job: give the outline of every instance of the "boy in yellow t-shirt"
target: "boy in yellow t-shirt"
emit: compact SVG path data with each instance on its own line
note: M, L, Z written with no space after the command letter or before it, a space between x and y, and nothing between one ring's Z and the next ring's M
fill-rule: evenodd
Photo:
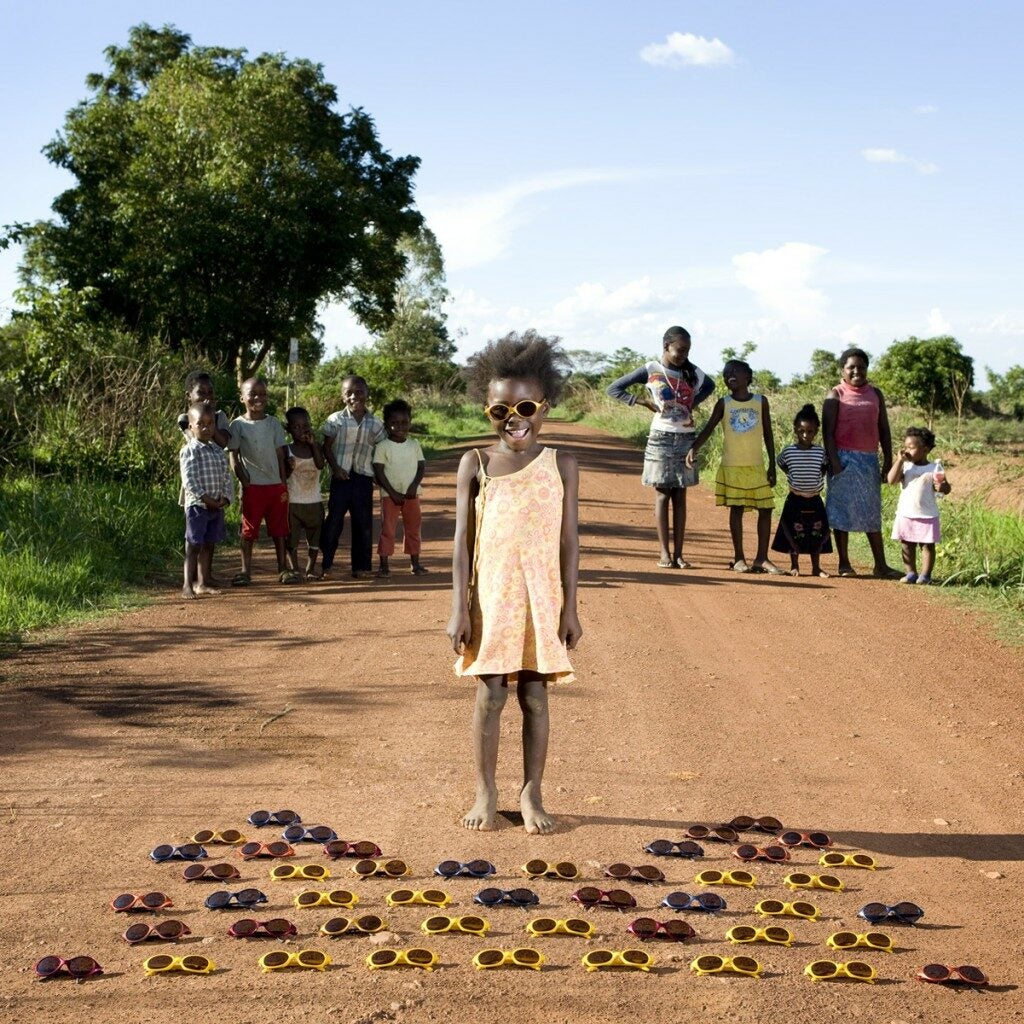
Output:
M411 556L412 574L421 575L429 572L420 562L421 540L421 512L418 494L425 469L425 459L419 442L409 437L412 409L406 401L398 399L384 406L383 417L387 437L378 442L374 448L372 462L375 478L382 491L382 522L378 551L380 565L376 576L383 578L390 576L389 558L394 553L398 519L402 518L404 534L404 552Z

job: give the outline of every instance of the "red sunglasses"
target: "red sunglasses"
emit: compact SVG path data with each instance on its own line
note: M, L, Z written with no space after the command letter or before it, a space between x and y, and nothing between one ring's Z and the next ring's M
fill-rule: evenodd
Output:
M740 844L733 852L733 856L742 861L766 860L772 862L780 862L790 860L789 850L781 846L771 846L764 848L760 848L752 844Z
M177 920L163 921L152 927L143 923L132 924L123 934L124 940L132 945L151 939L157 939L167 941L175 941L191 933L190 929L182 922Z
M665 922L659 922L652 918L643 917L635 919L626 930L641 940L653 939L662 936L666 939L681 942L697 936L697 932L687 923L681 920L672 920Z
M380 857L382 853L381 848L375 843L368 841L360 841L350 842L340 839L336 839L323 844L323 852L333 859L348 857L363 859Z
M819 849L831 846L833 841L826 833L819 831L805 833L794 830L784 832L778 837L778 841L785 846L791 847L806 846Z
M590 886L586 886L579 889L570 896L571 900L588 907L605 906L620 910L637 906L635 898L629 893L624 890L616 889L606 891Z
M282 938L297 935L297 929L295 925L286 919L280 918L261 922L254 919L241 919L233 923L228 929L228 935L237 938L248 938L256 936L268 936L276 938Z
M222 881L230 879L236 879L241 877L239 870L231 864L223 863L208 865L194 863L189 865L184 869L182 877L186 882L190 882L208 878Z
M238 849L239 855L245 860L263 857L274 858L295 856L295 851L289 843L282 841L274 841L267 844L254 841L245 844Z
M77 980L81 980L90 976L103 973L103 969L96 960L88 956L76 956L66 960L55 955L48 955L39 960L34 966L35 973L41 980L51 978L64 971Z
M172 900L163 893L154 891L140 896L129 893L123 893L114 898L110 905L115 912L148 911L154 911L173 906Z

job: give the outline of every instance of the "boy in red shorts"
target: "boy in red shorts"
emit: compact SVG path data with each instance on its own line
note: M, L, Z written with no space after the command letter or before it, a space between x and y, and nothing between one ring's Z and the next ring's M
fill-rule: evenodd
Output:
M231 582L236 586L247 586L251 581L252 552L262 520L266 520L268 533L275 545L278 575L280 583L299 583L299 574L289 569L286 558L286 541L289 534L288 494L286 485L285 436L281 423L274 417L267 414L267 388L263 379L251 378L243 382L241 396L246 413L231 422L229 449L232 468L242 487L241 570Z

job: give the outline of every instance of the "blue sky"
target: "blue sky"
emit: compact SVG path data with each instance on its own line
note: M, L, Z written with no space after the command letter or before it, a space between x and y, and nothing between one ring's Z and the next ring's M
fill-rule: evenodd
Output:
M505 330L531 328L563 336L567 347L611 351L621 346L656 353L665 327L680 322L694 334L693 360L716 370L722 346L756 341L754 362L786 377L805 368L811 350L859 344L877 355L896 337L954 333L980 368L1024 364L1024 235L1019 231L1024 137L1019 101L1024 83L1017 43L1024 28L1024 6L1008 3L651 2L521 3L503 10L480 2L368 3L169 2L25 4L2 0L4 146L0 150L0 223L43 218L67 179L38 152L85 91L84 76L103 67L102 51L138 22L173 23L200 43L276 51L321 62L345 105L362 106L373 115L386 148L422 157L416 200L444 245L452 299L448 315L465 354ZM324 310L328 350L349 347L365 337L343 308ZM17 253L0 253L0 307L12 307Z

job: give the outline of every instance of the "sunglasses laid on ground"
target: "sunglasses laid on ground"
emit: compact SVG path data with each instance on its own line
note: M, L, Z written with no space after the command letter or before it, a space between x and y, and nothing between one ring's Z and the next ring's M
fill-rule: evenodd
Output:
M665 839L657 839L644 846L644 852L656 856L674 856L691 859L704 856L704 851L702 847L692 840L676 841Z
M165 954L161 954L150 957L141 964L147 976L159 973L178 971L186 973L205 974L212 973L216 968L215 962L205 956L197 955L191 955L183 957L176 957Z
M680 891L668 894L662 901L662 906L676 911L691 910L706 912L715 912L727 909L727 904L723 897L715 893L700 893L693 895Z
M513 405L502 403L496 403L484 409L485 416L498 422L503 422L515 415L521 418L527 419L535 415L544 406L545 398L539 401L523 400Z
M412 947L404 950L379 950L372 953L367 957L365 962L371 970L376 969L406 966L432 971L434 966L439 960L439 955L425 948Z
M711 870L705 870L696 875L694 880L696 884L705 885L732 885L752 888L756 886L756 877L751 873L740 870L731 871Z
M303 879L312 880L322 880L330 877L330 872L326 867L317 864L301 865L286 864L276 866L270 870L270 879L275 880Z
M376 844L364 839L357 840L353 844L341 839L334 839L324 845L324 852L336 860L340 857L357 857L361 860L365 860L369 857L379 857L382 849Z
M348 933L358 933L371 934L382 930L386 927L386 923L379 915L369 914L352 919L341 917L334 917L321 926L320 933L326 936L336 937Z
M806 966L803 973L814 981L828 980L843 977L859 981L873 983L877 975L875 968L863 961L850 961L843 964L828 960L816 960Z
M240 871L233 865L222 863L207 865L194 863L186 866L183 871L182 877L187 882L197 881L203 879L210 879L222 881L240 878Z
M620 910L637 907L636 899L629 893L622 889L602 890L596 887L587 886L579 889L570 896L571 900L587 907L593 907L602 906Z
M203 903L207 909L214 910L226 909L230 907L238 907L247 908L269 902L267 896L259 890L254 888L246 888L234 893L224 890L214 892L207 896Z
M388 906L418 905L430 905L440 907L444 907L451 903L451 897L444 891L437 889L428 889L420 891L408 889L396 889L387 895L386 900Z
M763 968L757 960L746 956L726 957L715 955L705 955L695 958L690 964L690 969L699 976L718 973L736 973L748 976L759 977Z
M578 878L580 874L579 868L571 862L560 862L552 864L540 859L532 859L522 866L520 870L529 877L533 878L542 877L556 879L570 880Z
M546 958L538 950L527 947L521 947L510 950L506 950L493 948L482 950L475 955L472 962L475 968L479 970L509 966L528 968L536 970L540 970Z
M110 905L115 912L154 911L173 906L173 902L166 894L154 891L146 893L140 896L129 893L124 893L117 896L112 900Z
M735 817L724 826L742 832L757 831L772 834L782 831L784 827L781 821L773 816L754 817L746 815L740 815Z
M296 895L293 900L294 905L300 908L307 909L320 906L335 906L350 909L359 901L359 897L351 891L339 889L326 892L306 890Z
M642 940L662 939L681 942L696 937L697 933L689 924L684 921L676 919L665 922L659 922L653 918L643 917L636 919L627 926L627 931Z
M648 865L631 866L625 863L616 863L607 866L604 870L604 876L621 881L638 881L652 883L665 881L665 875L659 868Z
M421 929L423 933L431 935L452 932L462 932L483 937L490 928L490 924L483 918L473 915L458 917L450 917L442 915L436 915L428 918L422 922Z
M238 848L237 853L244 859L291 857L295 855L295 850L286 842L278 840L269 843L251 842L246 843Z
M858 916L872 924L890 920L913 925L925 915L925 911L913 902L903 901L891 906L878 902L872 902L865 905L857 912Z
M527 888L516 888L508 891L490 887L480 890L473 898L473 902L490 907L507 904L522 908L539 905L540 901L539 894Z
M103 973L103 969L96 960L89 956L80 955L67 959L54 955L47 955L35 963L33 970L40 980L48 979L66 973L77 981L81 980L94 975Z
M748 862L758 860L765 860L771 862L782 862L790 859L789 850L782 846L774 845L762 848L751 844L741 844L735 848L732 855L739 860Z
M588 972L617 967L640 970L645 972L649 971L654 962L654 958L643 950L631 949L617 951L605 949L598 949L589 952L583 956L581 962Z
M381 876L396 878L411 874L411 870L405 861L398 859L381 860L365 859L359 861L352 865L352 872L362 877Z
M832 891L843 891L844 883L834 875L815 875L804 872L795 872L787 875L782 882L791 889L805 888L814 889L820 889Z
M143 923L134 924L128 927L123 934L124 940L130 944L136 944L151 939L167 941L175 941L191 933L189 928L183 922L176 920L163 921L152 927Z
M729 929L725 936L728 941L735 944L757 942L761 941L781 945L790 946L794 940L793 936L788 929L780 926L771 926L764 928L756 928L744 925L738 925Z
M833 842L826 833L819 831L805 833L793 830L781 832L778 838L780 843L788 847L799 847L804 846L819 849L831 846Z
M297 934L297 928L293 923L283 918L273 919L263 922L252 919L243 918L233 923L228 929L228 935L235 938L265 937L282 938L293 936Z
M476 859L468 862L462 862L455 860L445 860L439 863L434 869L435 875L447 878L453 878L459 876L468 876L478 878L486 877L497 873L494 865L488 861L481 859Z
M298 824L294 824L285 828L281 838L290 843L305 842L318 842L324 844L338 839L337 834L332 828L322 825L318 825L307 827Z
M852 854L846 855L838 853L825 853L819 859L819 866L836 867L847 866L875 870L877 865L872 857L862 854Z
M282 810L271 812L264 810L257 810L248 815L248 822L256 827L264 827L270 825L280 825L285 826L302 823L300 817L294 810Z
M194 842L179 845L165 844L159 845L150 852L150 859L158 863L162 863L174 859L194 861L207 858L209 853L200 845Z
M691 839L717 841L735 843L739 841L739 834L734 828L727 826L716 826L694 825L686 829L686 835Z
M334 839L324 844L323 852L333 859L344 857L352 857L363 859L380 857L382 851L378 845L369 841L360 841L350 842L340 839Z
M276 950L268 952L261 956L258 963L263 973L293 967L323 971L331 963L331 959L326 953L319 950L309 949L292 953L285 950Z
M197 844L220 844L235 845L246 841L245 837L236 829L228 829L221 831L203 829L191 836L191 842Z
M816 921L820 913L817 907L806 901L785 902L770 899L758 902L754 908L755 912L763 916L792 916Z
M922 966L915 974L915 978L922 981L934 983L957 983L976 986L983 986L989 984L989 979L981 969L972 965L951 966L935 963Z
M849 931L842 931L833 934L826 939L826 944L831 948L839 950L863 947L885 951L891 953L895 952L892 937L880 932L856 933Z
M560 920L549 918L537 918L528 922L525 927L528 933L535 937L547 936L559 934L581 937L589 937L593 935L594 929L592 924L586 920L574 918Z

